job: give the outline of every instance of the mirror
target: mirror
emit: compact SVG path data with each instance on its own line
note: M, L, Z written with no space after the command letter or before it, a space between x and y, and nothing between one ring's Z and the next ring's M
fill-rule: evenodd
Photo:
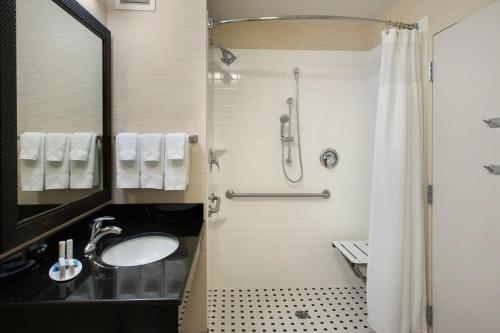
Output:
M58 4L51 0L17 0L16 5L17 43L17 107L18 161L17 174L18 222L89 196L102 190L103 150L102 141L104 129L103 116L103 40Z
M0 259L5 258L56 231L78 221L111 202L111 32L93 16L76 0L1 0L0 5L0 34L1 40L0 65Z

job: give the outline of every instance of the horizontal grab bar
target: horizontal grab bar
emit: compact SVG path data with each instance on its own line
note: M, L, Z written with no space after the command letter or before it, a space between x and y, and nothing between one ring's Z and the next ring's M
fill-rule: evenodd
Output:
M231 199L239 197L244 197L265 198L297 198L301 197L306 198L312 198L316 197L326 199L328 199L331 195L330 191L325 189L320 193L236 193L232 190L226 190L226 198Z

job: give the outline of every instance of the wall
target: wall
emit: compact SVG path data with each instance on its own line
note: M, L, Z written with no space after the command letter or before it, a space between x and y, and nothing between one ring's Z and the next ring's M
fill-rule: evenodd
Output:
M331 246L332 241L346 239L367 239L371 181L372 151L377 100L379 49L368 52L252 50L232 49L239 59L229 69L218 60L219 54L212 55L210 72L213 79L209 86L214 106L208 109L208 119L212 120L213 147L227 150L219 156L221 169L210 174L211 191L223 197L220 213L209 221L209 288L220 288L329 285L351 285L359 283L339 254ZM286 183L281 167L280 115L288 112L286 98L296 96L292 70L295 66L301 69L300 90L300 109L304 170L304 179L299 185L291 186ZM328 189L333 193L331 199L225 199L224 192L229 189L246 192L310 192ZM321 166L318 158L321 151L329 146L340 153L340 162L335 170L327 170Z
M221 43L228 48L263 49L315 50L368 50L372 48L372 36L369 32L376 27L380 28L379 24L364 23L349 21L330 21L312 20L309 21L254 22L216 26L213 31L213 38Z
M107 19L107 0L78 0L79 3L88 11L99 20L102 24L106 25Z
M184 1L157 1L156 12L115 10L113 4L109 1L107 24L113 36L113 129L115 133L128 131L139 132L183 132L199 135L199 143L192 146L191 155L190 183L187 191L135 190L114 190L113 199L115 203L180 202L206 202L206 156L205 149L206 117L206 2L201 0L186 0Z

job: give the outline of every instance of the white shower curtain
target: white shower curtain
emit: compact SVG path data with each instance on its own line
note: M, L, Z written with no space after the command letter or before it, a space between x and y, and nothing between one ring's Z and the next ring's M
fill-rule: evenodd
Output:
M367 281L368 323L378 333L419 333L427 331L425 314L426 302L424 222L424 181L422 99L420 49L420 33L416 31L391 29L382 33L383 45L382 65L376 126L369 238L369 256Z

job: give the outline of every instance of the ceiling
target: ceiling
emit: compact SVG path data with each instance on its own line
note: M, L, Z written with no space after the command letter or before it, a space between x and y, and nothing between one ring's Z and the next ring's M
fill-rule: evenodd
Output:
M375 18L381 15L395 0L208 0L210 15L218 19L270 16L289 15L309 15L316 14L329 15L350 16Z

